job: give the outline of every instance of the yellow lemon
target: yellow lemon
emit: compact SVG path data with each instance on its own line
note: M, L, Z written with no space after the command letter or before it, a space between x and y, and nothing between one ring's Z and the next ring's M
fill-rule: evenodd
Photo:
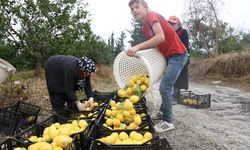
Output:
M126 96L126 91L122 89L119 89L118 92L118 96L122 98L125 98Z
M146 131L148 132L145 132L144 137L145 139L150 140L154 137L153 136L150 132Z
M120 119L120 122L123 122L124 120L124 118L122 114L117 114L116 117L119 121Z
M105 115L109 117L112 115L112 111L109 109L108 108L105 112Z
M142 92L145 92L147 90L147 86L144 84L143 83L140 87Z
M119 119L115 118L113 120L113 124L115 127L119 127L121 122L120 121Z
M126 92L127 96L131 96L133 93L133 89L130 87L129 86L126 90Z
M121 140L125 140L129 138L128 134L126 132L122 131L119 135L119 139Z
M110 100L110 105L111 107L115 107L116 106L116 102L114 100Z
M109 117L106 121L106 125L108 126L112 126L113 124L113 120L110 118Z
M31 136L29 139L29 141L33 142L37 142L38 141L38 137L36 136Z
M125 110L129 110L133 109L133 104L130 100L126 100L124 103L124 108Z
M130 100L133 104L138 102L139 100L139 96L135 95L132 95L130 98Z
M130 79L127 84L130 88L131 87L135 84L135 81L131 79Z
M135 115L134 118L134 122L137 126L141 125L142 121L140 115Z

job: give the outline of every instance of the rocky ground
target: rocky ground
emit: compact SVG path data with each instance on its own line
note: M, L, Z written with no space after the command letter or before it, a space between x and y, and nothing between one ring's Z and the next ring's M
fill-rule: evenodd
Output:
M206 109L198 109L178 104L173 106L174 120L175 130L160 134L161 137L166 137L170 143L172 148L178 150L188 150L186 149L195 150L212 150L216 149L223 150L246 150L250 149L250 93L246 91L241 90L217 85L207 85L191 82L190 88L194 93L201 94L205 94L209 93L212 95L211 100L211 107Z

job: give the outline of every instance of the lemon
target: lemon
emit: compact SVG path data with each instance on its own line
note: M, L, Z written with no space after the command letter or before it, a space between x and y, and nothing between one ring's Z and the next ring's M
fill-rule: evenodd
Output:
M135 84L135 81L131 79L130 79L127 84L130 88L131 87Z
M130 117L130 111L124 110L123 113L123 115L125 118Z
M29 139L29 141L33 142L37 142L38 141L38 137L36 136L31 136Z
M119 127L121 122L120 121L119 119L114 118L113 120L113 124L115 127Z
M130 112L130 113L132 116L136 114L136 110L135 109L131 109Z
M78 124L77 120L73 120L71 124L74 126L78 126Z
M112 111L109 109L108 108L105 112L105 115L109 117L112 115Z
M122 142L118 137L115 142L115 144L122 144Z
M132 131L131 133L130 131L129 137L132 138L133 137L135 133L138 133L136 131Z
M133 104L138 102L139 100L139 96L135 95L132 95L130 98L130 100Z
M144 138L148 140L151 140L153 137L153 135L149 132L148 131L144 133Z
M116 106L116 102L114 100L110 100L110 105L111 107L115 107Z
M126 91L122 89L119 89L118 92L118 96L122 98L125 98L126 96Z
M114 137L115 139L118 138L119 134L117 132L113 132L110 136Z
M132 139L137 141L141 141L143 138L142 134L138 133L134 133L136 134L133 134Z
M119 135L119 139L121 140L125 140L129 138L128 134L126 132L122 131Z
M127 100L124 102L124 108L125 110L129 110L133 109L133 103L131 101Z
M59 127L59 133L60 135L64 135L69 136L71 133L69 129L65 127L61 127L60 129Z
M26 148L22 147L18 147L13 150L28 150Z
M78 123L80 128L85 129L87 127L88 123L84 120L80 120L79 123Z
M110 118L109 117L106 121L106 125L108 126L112 126L113 124L113 120Z
M57 136L56 141L55 141L58 146L62 148L67 148L70 143L71 143L72 139L71 137L64 135L59 135L61 136Z
M59 131L54 127L50 127L49 129L49 133L48 134L50 138L51 139L52 139L56 136L58 135Z
M93 103L93 104L95 107L100 105L96 102Z
M116 117L119 121L120 119L120 122L123 122L124 120L124 118L122 114L117 114Z
M106 139L106 143L109 144L115 144L116 138L112 136L107 136Z
M144 84L143 83L140 87L142 92L145 92L147 90L147 86Z
M126 92L127 96L131 96L133 93L133 89L130 87L129 86L126 90Z
M142 121L140 115L135 115L134 118L134 122L137 126L141 125Z

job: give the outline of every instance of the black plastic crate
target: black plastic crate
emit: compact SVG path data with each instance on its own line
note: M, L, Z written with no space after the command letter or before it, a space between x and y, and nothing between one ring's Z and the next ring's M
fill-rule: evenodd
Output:
M13 106L2 109L0 109L0 131L8 135L15 135L15 134L20 132L24 129L36 123L40 111L40 107L32 104L21 102L20 101Z
M43 136L43 132L46 127L46 126L40 124L36 124L28 128L22 132L16 135L16 138L23 142L24 143L30 145L35 143L30 141L29 142L29 138L32 136L42 137ZM80 148L80 144L78 140L77 141L77 136L78 135L74 134L70 136L73 140L72 141L69 145L67 149L68 150L79 150ZM50 143L53 141L48 141L46 142Z
M117 94L116 96L117 91L109 92L102 92L96 90L92 92L94 93L93 94L94 100L98 102L99 101L105 101L111 99L116 98Z
M88 125L85 129L84 131L74 134L76 135L76 140L78 144L79 146L80 144L81 149L85 149L86 147L87 142L89 134L90 134L91 127L93 126L93 123L90 121L86 119L83 119L87 121ZM61 124L66 123L68 123L75 119L76 118L65 118L56 114L55 114L51 116L45 120L41 122L41 125L48 127L57 122Z
M80 111L76 110L66 109L59 113L56 113L57 116L60 116L66 119L84 119L90 121L96 122L97 121L99 117L102 113L105 107L103 107L98 110L86 111ZM62 114L64 115L61 115Z
M7 138L3 141L0 143L0 149L3 150L12 150L18 147L28 148L29 144L24 143L21 141L13 137L9 137Z
M181 91L180 100L179 99L178 103L189 106L196 108L209 108L211 105L211 94L206 94L200 95L202 94L196 94L191 91Z
M108 130L98 125L96 125L92 128L90 136L91 140L91 141L89 149L94 150L98 149L103 150L146 150L167 150L171 149L171 148L168 141L165 139L161 139L157 136L153 127L149 127L149 129L133 130L125 130L115 131L116 132L119 134L121 132L126 132L129 136L130 132L135 131L140 133L143 134L148 131L152 133L153 137L153 139L142 144L120 145L111 145L104 143L97 139L108 136L114 132L114 131Z
M30 127L19 133L15 136L16 138L25 143L34 143L30 141L29 142L29 138L32 136L42 137L43 136L43 132L45 128L45 126L40 124L37 124L33 125Z

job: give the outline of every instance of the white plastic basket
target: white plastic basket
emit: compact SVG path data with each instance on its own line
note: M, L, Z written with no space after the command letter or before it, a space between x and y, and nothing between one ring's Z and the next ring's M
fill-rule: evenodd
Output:
M127 55L125 51L119 53L115 59L114 63L113 68L115 79L117 83L120 88L124 88L131 77L131 76L141 74L148 74L149 76L149 86L147 91L145 95L147 100L147 104L149 102L151 113L154 114L159 110L161 103L161 97L159 91L159 84L161 80L161 78L166 68L166 60L164 57L158 50L154 49L146 49L148 50L144 50L137 52L136 57L131 57Z
M146 49L148 50L144 50L137 52L136 57L131 57L126 54L124 50L116 56L114 63L113 68L115 79L119 87L121 88L125 87L128 81L133 75L144 74L148 74L149 76L149 89L151 85L161 77L165 70L166 66L166 60L164 57L158 50L154 49Z
M15 72L16 70L11 64L4 60L0 58L0 84L4 82L7 78L9 75L10 74Z

